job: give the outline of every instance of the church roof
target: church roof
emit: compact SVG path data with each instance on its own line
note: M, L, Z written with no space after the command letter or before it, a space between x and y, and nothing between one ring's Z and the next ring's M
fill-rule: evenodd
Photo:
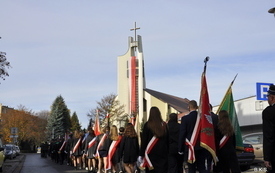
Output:
M182 113L187 112L188 112L188 104L189 100L185 98L182 98L178 97L163 93L146 88L146 89L143 90L145 91L151 95L166 103L178 111Z

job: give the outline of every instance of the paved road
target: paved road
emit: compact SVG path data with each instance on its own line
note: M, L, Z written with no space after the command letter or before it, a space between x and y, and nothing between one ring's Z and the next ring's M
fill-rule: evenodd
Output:
M87 171L85 170L74 170L73 167L65 165L61 165L57 164L50 160L50 158L42 158L41 159L40 154L34 153L24 153L12 160L7 159L4 164L3 167L3 173L87 173Z
M3 172L6 173L58 173L87 173L87 171L85 170L75 170L71 167L66 165L60 165L53 162L48 158L42 158L41 159L40 154L34 153L24 153L12 160L7 159L4 164L3 167ZM250 173L264 173L265 169L262 165L258 164L253 164L250 169L243 172Z
M26 157L20 173L87 173L87 171L85 170L74 170L73 167L65 165L61 165L54 162L49 159L51 158L42 158L41 159L40 154L34 153L30 153L32 154L26 154Z

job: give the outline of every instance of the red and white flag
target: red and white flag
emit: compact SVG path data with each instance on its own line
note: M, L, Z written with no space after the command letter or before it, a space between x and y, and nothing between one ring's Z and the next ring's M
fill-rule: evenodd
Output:
M94 130L95 135L98 136L101 132L100 127L99 116L99 112L97 109L96 118L95 116Z
M207 84L205 75L206 71L206 64L205 62L204 72L202 73L201 84L200 103L199 107L200 125L200 146L204 148L210 152L212 156L215 163L217 162L216 150L215 143L215 138L213 124L211 113ZM209 60L205 61L206 62Z

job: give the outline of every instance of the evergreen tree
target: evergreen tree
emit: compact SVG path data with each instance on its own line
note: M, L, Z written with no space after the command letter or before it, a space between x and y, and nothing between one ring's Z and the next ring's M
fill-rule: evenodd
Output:
M79 122L78 116L77 116L76 112L74 112L71 118L71 129L74 133L75 130L81 130L81 126Z
M62 96L60 94L54 101L51 107L51 110L50 115L48 119L48 122L47 129L49 137L54 138L64 137L64 134L69 131L71 127L70 116L70 112L66 105L64 100Z

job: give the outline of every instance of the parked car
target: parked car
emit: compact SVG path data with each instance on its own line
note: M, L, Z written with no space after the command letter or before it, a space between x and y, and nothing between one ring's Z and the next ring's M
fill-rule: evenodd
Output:
M243 144L244 148L243 150L237 150L237 156L240 167L242 171L249 169L252 164L254 161L255 157L254 153L254 149L252 145L250 144L245 143Z
M263 133L261 132L257 132L259 133L254 133L248 134L243 136L243 141L244 143L248 143L252 145L254 149L255 158L255 162L263 162Z
M3 153L5 153L5 149L2 143L2 141L0 138L0 172L2 172L2 169L5 158L5 154Z
M16 145L15 148L16 154L17 156L20 155L20 150L19 146Z
M15 145L11 144L6 144L5 147L5 151L6 149L5 153L5 157L11 159L16 158L16 156Z

